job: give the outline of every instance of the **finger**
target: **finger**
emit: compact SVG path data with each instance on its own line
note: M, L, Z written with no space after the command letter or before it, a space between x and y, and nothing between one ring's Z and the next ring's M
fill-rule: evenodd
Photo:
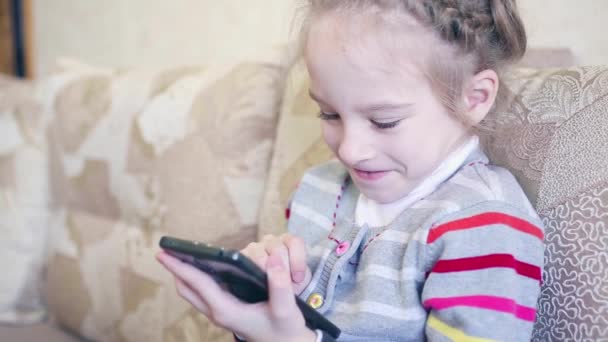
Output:
M266 303L250 304L244 303L231 294L223 290L210 276L199 270L163 252L157 254L157 258L184 286L176 284L179 288L180 294L210 319L214 324L231 331L241 331L243 328L243 322L251 323L255 326L263 326L255 321L259 320L262 307L261 305ZM203 304L199 309L199 304Z
M230 324L229 318L238 317L238 313L244 308L244 304L230 294L224 291L210 276L194 267L175 258L163 252L157 254L157 259L177 278L178 278L194 292L199 296L201 301L206 304L210 318L215 318L216 321L222 325Z
M296 320L303 320L302 316L296 306L294 294L292 289L290 273L285 267L280 256L276 254L271 254L268 259L267 268L269 292L269 306L270 312L276 324L281 327L301 323Z
M306 246L304 240L298 237L294 236L290 234L285 234L281 236L281 239L288 250L289 263L291 275L292 280L297 283L303 282L306 276L307 264Z
M264 238L262 245L263 244L268 255L275 254L279 256L282 261L285 268L289 269L289 253L287 247L279 237L273 236L268 236Z
M300 295L308 285L310 282L312 278L312 274L310 268L307 267L303 281L299 283L292 283L294 293L298 295Z
M205 302L203 302L201 298L195 293L195 291L179 278L175 278L175 284L178 294L192 305L199 311L206 316L209 315L209 311L208 307Z
M259 243L250 243L246 248L240 251L244 255L250 259L258 266L262 269L265 269L268 256L268 254L265 249L263 245Z
M201 294L208 293L216 295L219 295L222 291L218 284L208 275L200 270L170 255L161 252L157 256L157 258L162 265L169 270L172 274L180 279L195 291Z
M165 268L171 272L174 277L175 285L177 293L183 298L191 304L198 310L203 314L207 315L209 311L207 306L191 287L186 284L181 278L173 273L171 268L165 265L166 260L170 258L176 259L164 252L159 252L161 253L157 253L156 258Z
M169 254L163 251L161 251L155 255L156 260L167 270L173 275L176 277L173 267L174 264L181 261Z

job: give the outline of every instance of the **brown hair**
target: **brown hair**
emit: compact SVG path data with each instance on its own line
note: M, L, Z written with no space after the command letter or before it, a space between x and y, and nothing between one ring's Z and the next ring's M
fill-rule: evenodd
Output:
M460 107L459 100L463 90L465 78L483 70L491 69L500 74L506 66L520 59L525 52L527 41L525 30L517 9L515 0L307 0L308 15L303 27L304 42L310 20L326 13L340 11L344 12L351 11L362 12L366 10L387 20L391 14L405 14L447 44L435 44L438 51L433 51L426 62L427 76L437 96L448 110L466 123ZM483 121L477 128L485 129ZM448 63L443 60L454 61Z

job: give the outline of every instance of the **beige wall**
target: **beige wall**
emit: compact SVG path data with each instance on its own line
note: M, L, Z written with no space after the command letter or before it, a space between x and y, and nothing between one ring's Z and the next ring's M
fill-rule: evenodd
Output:
M89 63L111 66L127 66L140 63L151 64L199 64L219 62L258 55L272 46L287 42L295 6L293 0L114 0L93 1L72 0L33 0L35 52L34 64L38 75L44 75L51 69L55 58L63 56L74 57ZM608 0L520 0L520 7L529 32L531 47L571 47L580 64L608 64L608 39L605 35L605 22L608 17Z
M519 0L518 4L529 35L530 47L567 47L572 50L579 64L589 65L608 64L608 24L608 1L604 0Z
M287 41L293 5L289 0L92 0L33 0L34 30L36 56L34 63L38 75L45 75L51 68L55 59L62 56L75 57L89 63L111 66L127 66L140 63L165 65L178 63L195 64L219 62L249 56L254 56L268 47Z

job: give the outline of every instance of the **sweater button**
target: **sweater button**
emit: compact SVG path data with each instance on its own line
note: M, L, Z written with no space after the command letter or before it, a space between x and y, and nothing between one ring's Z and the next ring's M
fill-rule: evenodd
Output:
M307 302L312 308L317 309L323 305L324 301L323 297L320 294L316 293L312 293L308 298Z
M350 246L350 242L348 241L344 241L340 243L339 243L335 250L336 254L339 256L341 256L347 252Z

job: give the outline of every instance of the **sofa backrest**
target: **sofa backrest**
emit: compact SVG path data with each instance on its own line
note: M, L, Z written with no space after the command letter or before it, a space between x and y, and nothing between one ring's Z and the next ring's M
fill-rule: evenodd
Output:
M172 276L155 261L160 236L169 235L240 249L257 236L257 217L273 145L279 104L282 93L285 68L278 59L214 67L190 67L162 69L141 67L125 70L110 70L70 63L41 83L42 105L50 121L48 132L53 205L51 226L52 246L48 269L47 297L50 312L60 324L86 338L101 341L232 341L232 335L211 325L176 293Z

